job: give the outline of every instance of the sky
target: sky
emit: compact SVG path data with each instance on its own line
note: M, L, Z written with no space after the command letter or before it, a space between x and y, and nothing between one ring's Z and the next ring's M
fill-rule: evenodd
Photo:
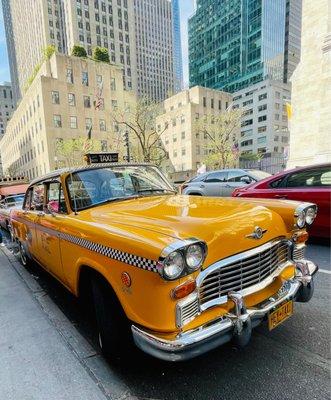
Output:
M194 10L194 0L180 0L181 31L182 47L183 61L184 83L185 87L188 83L188 54L187 31L187 21L189 17L193 14ZM8 60L6 42L4 29L4 25L2 12L2 8L0 5L0 82L10 81L10 73L9 71Z

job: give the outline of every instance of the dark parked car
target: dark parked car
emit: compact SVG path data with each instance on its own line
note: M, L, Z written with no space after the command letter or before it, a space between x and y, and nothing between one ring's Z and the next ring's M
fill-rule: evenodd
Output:
M246 186L249 184L271 176L269 173L257 170L241 169L223 169L225 170L210 171L197 176L186 182L181 187L181 193L188 195L215 196L220 196L224 197L231 196L233 190L239 187Z
M330 211L331 197L331 164L321 164L284 171L271 177L258 182L253 183L243 188L239 188L234 191L232 195L236 197L247 197L272 198L296 200L314 203L318 205L318 213L313 227L310 228L309 233L313 236L330 238L330 225L331 215Z

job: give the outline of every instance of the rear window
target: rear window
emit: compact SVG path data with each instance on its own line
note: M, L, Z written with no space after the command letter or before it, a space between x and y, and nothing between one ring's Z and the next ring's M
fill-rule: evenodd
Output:
M250 174L252 176L257 180L259 181L260 180L267 178L271 176L271 174L264 171L258 170L252 170L248 171Z

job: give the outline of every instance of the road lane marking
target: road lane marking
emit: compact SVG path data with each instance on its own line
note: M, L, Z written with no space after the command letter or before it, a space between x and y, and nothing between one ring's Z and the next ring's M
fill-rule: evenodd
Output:
M319 272L326 273L327 274L331 274L331 271L319 268Z

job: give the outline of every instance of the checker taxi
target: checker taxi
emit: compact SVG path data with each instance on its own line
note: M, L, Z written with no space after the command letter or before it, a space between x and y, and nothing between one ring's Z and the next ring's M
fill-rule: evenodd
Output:
M174 361L195 357L231 340L240 345L247 345L253 328L264 321L272 330L295 314L295 302L308 302L313 294L313 278L318 266L305 258L304 251L307 238L306 226L312 224L317 212L315 204L278 200L206 197L179 195L155 166L144 164L121 164L115 163L56 171L33 181L26 192L22 210L15 210L12 215L13 234L19 245L21 262L26 265L33 260L37 262L74 294L85 300L87 305L93 304L97 318L100 345L105 354L111 357L121 355L131 340L142 350L158 358Z

